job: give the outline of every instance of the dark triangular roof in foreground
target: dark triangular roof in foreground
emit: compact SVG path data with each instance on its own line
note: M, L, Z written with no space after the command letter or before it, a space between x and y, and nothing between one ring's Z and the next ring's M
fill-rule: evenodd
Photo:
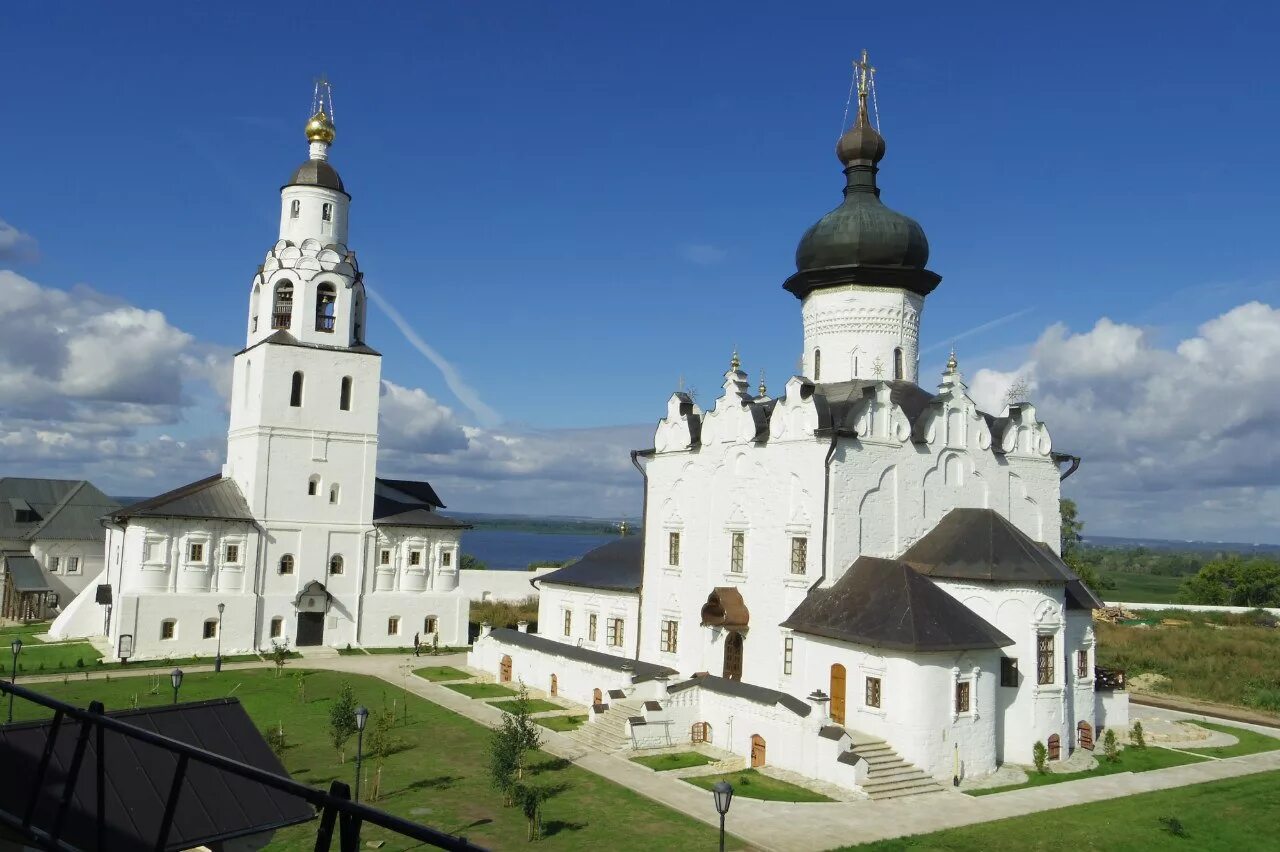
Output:
M631 592L639 591L643 575L643 536L629 536L620 538L594 549L564 567L537 578L536 584L549 583L572 586Z
M116 520L122 520L132 517L164 517L250 521L254 519L240 489L233 479L214 475L148 499L132 504L112 513L111 517Z
M1015 643L967 607L910 566L898 561L862 556L832 587L812 592L781 626L803 633L880 648L922 652L998 648Z
M305 800L192 759L189 763L164 850L181 850L207 845L219 848L221 843L314 819L315 811ZM178 759L175 753L106 728L104 735L104 848L121 852L154 849L164 814L166 798ZM288 774L237 699L215 700L109 713L118 720L287 778ZM5 757L4 772L0 772L0 812L21 821L51 725L46 721L0 726L0 754ZM89 736L74 792L62 823L61 840L72 848L96 849L96 811L97 736ZM38 790L33 825L46 833L55 825L63 783L71 769L81 723L67 719L55 741L43 790Z

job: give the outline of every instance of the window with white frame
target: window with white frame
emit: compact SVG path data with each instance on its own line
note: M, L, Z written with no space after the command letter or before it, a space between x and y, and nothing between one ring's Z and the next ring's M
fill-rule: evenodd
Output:
M971 682L968 680L959 680L955 686L955 714L966 714L970 712L971 702Z
M426 616L424 619L424 625L423 632L429 635L438 632L438 618L435 616Z
M799 536L791 538L791 574L802 575L806 573L807 561L807 537Z
M676 653L678 645L678 621L673 619L664 619L661 624L660 645L660 651L667 653Z
M298 219L300 212L300 201L296 199L290 202L290 219Z
M239 563L240 559L240 548L238 544L232 543L225 544L224 557L224 562L234 564Z
M1090 676L1088 663L1089 657L1089 651L1085 648L1077 650L1077 673L1076 671L1077 680L1087 680Z
M864 702L865 706L873 708L881 708L881 693L882 685L881 678L869 676L865 680L865 689Z
M442 567L452 567L452 551L446 550L441 553L441 563Z
M734 573L741 573L744 571L745 543L745 532L741 531L733 531L731 535L730 560L730 571Z
M668 540L668 565L674 567L680 566L680 533L674 531L669 533Z
M329 564L329 575L343 575L345 569L343 557L339 554L334 554L330 557Z
M794 639L790 636L785 636L784 640L783 675L791 675L793 667Z
M598 614L594 613L590 613L588 616L588 623L587 640L593 643L597 641Z
M65 569L65 573L69 575L79 574L81 569L80 562L80 558L77 556L69 556L66 558Z
M47 559L47 570L51 573L56 574L60 572L61 560L59 556L49 556Z
M205 544L202 542L190 542L188 545L188 561L197 563L204 561L204 552Z
M203 624L203 638L208 639L212 639L217 637L218 623L216 619L206 619Z
M1054 670L1055 666L1054 655L1054 635L1037 635L1037 669L1039 685L1052 685L1054 681Z
M280 557L278 565L278 572L282 575L290 575L294 573L294 558L287 554Z
M160 638L163 640L172 640L176 638L176 619L166 619L161 622Z
M283 618L278 616L272 618L270 624L270 638L280 638L283 633Z
M390 636L399 634L400 630L400 616L392 616L388 618L387 627L387 634Z
M391 549L380 549L379 564L384 565L389 565L391 562Z
M308 488L307 492L309 496L314 496L319 493L320 479L319 475L312 475L308 481Z
M563 610L563 635L567 637L571 635L572 625L572 611L567 608Z
M412 550L409 554L409 566L420 566L422 563L422 551L418 550Z
M624 642L624 626L622 618L608 618L606 625L606 643L611 647L621 647Z

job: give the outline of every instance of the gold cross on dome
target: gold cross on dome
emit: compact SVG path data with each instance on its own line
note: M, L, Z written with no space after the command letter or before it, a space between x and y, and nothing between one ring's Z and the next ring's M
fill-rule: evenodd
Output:
M852 63L858 78L858 91L860 95L866 95L870 85L872 83L876 68L870 65L867 50L863 49L861 53L861 59Z

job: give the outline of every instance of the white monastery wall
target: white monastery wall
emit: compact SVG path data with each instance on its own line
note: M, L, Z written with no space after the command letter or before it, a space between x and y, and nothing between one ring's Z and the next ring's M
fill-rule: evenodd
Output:
M102 572L104 561L102 542L95 540L77 540L39 539L31 542L22 542L16 549L29 548L32 555L41 567L50 586L58 596L58 605L63 609ZM70 569L72 559L76 560L76 569ZM58 559L57 568L53 567L52 558Z
M605 704L609 701L609 690L622 690L639 700L657 696L658 684L651 682L635 685L630 674L580 661L568 659L502 642L492 635L482 636L473 645L468 660L470 666L495 675L500 672L503 657L509 656L512 662L511 684L523 683L528 688L550 693L551 676L556 675L558 697L590 707L594 702L594 691L598 689Z
M539 597L540 593L538 588L530 584L530 580L535 580L544 575L558 569L551 566L530 571L521 570L466 569L459 571L459 589L468 599L480 601L490 600L517 602L532 596Z
M538 633L549 639L623 657L635 658L639 620L640 599L638 594L549 583L540 583L538 619ZM621 621L621 642L609 645L609 622L613 618ZM566 631L566 613L570 614Z

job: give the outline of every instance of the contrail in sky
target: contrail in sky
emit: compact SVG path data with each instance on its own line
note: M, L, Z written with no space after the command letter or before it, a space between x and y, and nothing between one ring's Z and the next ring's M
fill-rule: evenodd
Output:
M456 368L436 350L420 338L410 325L392 305L366 284L366 291L371 299L387 315L409 343L436 366L440 371L448 387L461 403L467 407L483 426L493 427L501 421L500 415L481 400L477 392L464 381Z
M920 353L922 355L950 345L957 341L989 330L1021 317L1034 310L1034 305L996 319L957 334L948 336L945 340L923 349Z

